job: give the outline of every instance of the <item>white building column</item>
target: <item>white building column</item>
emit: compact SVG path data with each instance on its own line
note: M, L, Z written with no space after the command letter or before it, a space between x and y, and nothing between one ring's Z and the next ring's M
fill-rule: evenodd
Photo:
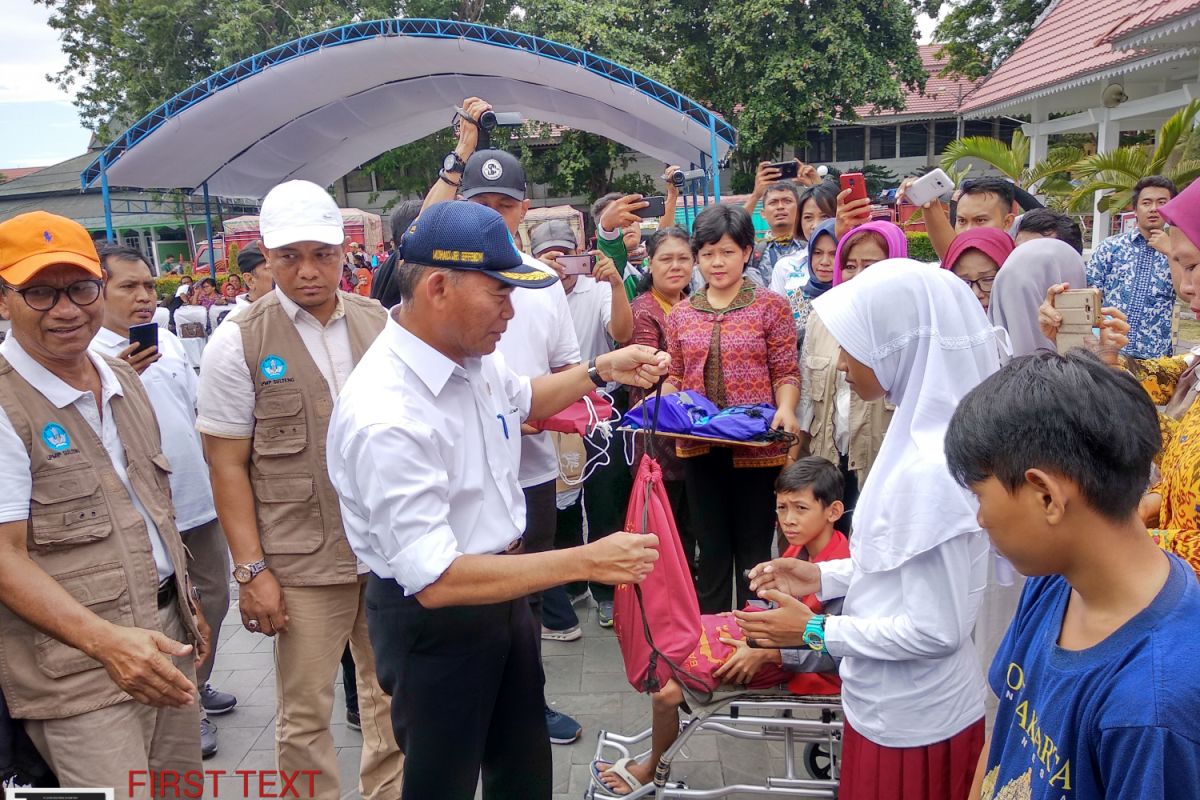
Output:
M1108 152L1116 148L1119 144L1120 127L1118 122L1112 120L1110 110L1106 108L1101 111L1097 134L1097 153L1103 153ZM1109 230L1111 222L1111 214L1099 211L1099 203L1103 193L1096 191L1093 203L1094 213L1091 245L1093 249L1097 248L1102 241L1109 236Z
M1031 122L1028 134L1030 141L1029 167L1045 158L1048 150L1048 134L1044 132L1041 124L1047 121L1047 114L1043 109L1043 102L1039 99L1034 101L1034 105L1031 115Z

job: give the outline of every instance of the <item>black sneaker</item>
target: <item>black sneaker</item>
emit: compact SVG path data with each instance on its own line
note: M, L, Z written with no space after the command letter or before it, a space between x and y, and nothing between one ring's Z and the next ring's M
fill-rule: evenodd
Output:
M346 714L346 722L347 726L355 730L361 731L361 725L360 712L357 710L347 709Z
M218 751L217 732L216 726L205 716L200 723L200 737L202 758L207 759L215 755Z
M201 704L204 710L208 715L221 715L233 711L237 704L237 699L234 695L216 690L207 682L200 689Z

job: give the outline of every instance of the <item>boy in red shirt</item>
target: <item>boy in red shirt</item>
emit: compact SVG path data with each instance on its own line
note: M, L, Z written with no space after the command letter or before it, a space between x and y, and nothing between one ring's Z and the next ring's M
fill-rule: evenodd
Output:
M837 695L840 690L836 660L827 654L804 648L773 649L756 647L746 641L732 613L701 615L701 637L695 650L682 664L683 669L713 689L725 684L758 690L786 684L790 692L806 695ZM845 512L842 501L844 482L839 468L822 457L806 457L783 469L775 483L777 521L790 546L780 555L817 562L851 557L847 538L833 527ZM679 681L672 679L653 695L652 750L646 760L622 759L612 764L598 760L592 764L593 779L607 792L616 796L628 795L652 779L658 761L679 736L679 709L686 699ZM841 598L823 604L811 595L802 600L816 613L834 614L840 612Z

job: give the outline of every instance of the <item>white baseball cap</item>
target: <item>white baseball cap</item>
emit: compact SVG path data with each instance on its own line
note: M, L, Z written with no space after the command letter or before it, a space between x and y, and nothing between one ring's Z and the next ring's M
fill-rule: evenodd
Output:
M260 229L263 245L269 249L280 247L304 241L311 241L340 246L345 238L342 216L336 203L326 190L311 182L303 180L293 180L275 186L263 200L260 213Z

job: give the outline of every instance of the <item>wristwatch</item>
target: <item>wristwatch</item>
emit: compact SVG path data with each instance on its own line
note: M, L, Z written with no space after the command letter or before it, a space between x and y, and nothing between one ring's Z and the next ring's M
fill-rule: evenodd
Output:
M606 387L608 382L602 378L597 367L595 357L589 362L587 374L592 383L598 388Z
M235 580L240 584L246 584L259 574L267 569L267 564L265 558L252 563L235 565L232 574Z
M803 641L810 649L819 652L825 652L826 650L824 631L825 627L826 615L820 615L819 614L811 617L807 624L803 634Z
M444 157L442 169L444 173L463 173L465 169L466 164L456 151L452 151Z

